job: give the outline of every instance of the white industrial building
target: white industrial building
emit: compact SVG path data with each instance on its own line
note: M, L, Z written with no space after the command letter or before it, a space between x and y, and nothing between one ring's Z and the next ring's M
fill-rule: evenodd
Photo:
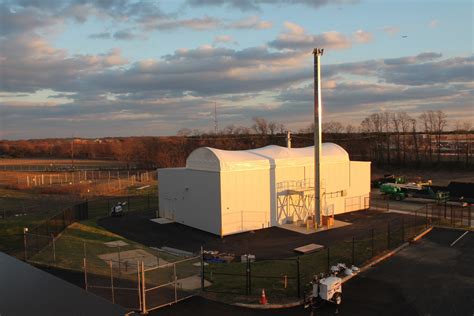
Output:
M221 236L290 223L301 224L314 215L314 147L296 148L289 148L272 145L257 149L236 151L229 151L205 147L194 150L188 157L185 168L158 169L160 216ZM350 161L348 153L341 147L332 143L323 143L321 159L321 209L324 216L365 209L369 207L370 179L370 162Z

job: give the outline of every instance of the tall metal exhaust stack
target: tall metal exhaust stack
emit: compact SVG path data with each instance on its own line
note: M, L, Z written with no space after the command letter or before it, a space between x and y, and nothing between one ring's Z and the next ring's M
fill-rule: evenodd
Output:
M317 229L322 226L321 215L321 175L320 170L321 162L322 140L321 128L322 128L321 122L322 110L321 103L322 105L321 96L320 58L323 54L324 49L320 48L316 48L313 50L314 60L314 147L315 155L314 172L315 204L315 216Z

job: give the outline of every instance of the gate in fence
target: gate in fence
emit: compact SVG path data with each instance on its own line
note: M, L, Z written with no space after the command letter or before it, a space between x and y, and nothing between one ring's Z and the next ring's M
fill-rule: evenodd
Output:
M142 302L140 290L141 274L141 263L138 261L133 262L129 261L122 262L115 260L106 261L89 259L83 258L84 272L84 286L87 291L95 294L109 300L113 303L120 305L131 310L142 310L141 305Z
M201 267L201 256L197 256L162 265L156 267L146 268L142 262L141 267L141 297L142 301L141 305L143 313L168 305L181 301L195 295L202 288Z
M167 263L157 266L150 266L139 260L133 262L112 260L108 261L84 259L84 284L86 290L131 310L141 311L143 313L181 301L195 295L202 288L201 267L201 255L179 261Z

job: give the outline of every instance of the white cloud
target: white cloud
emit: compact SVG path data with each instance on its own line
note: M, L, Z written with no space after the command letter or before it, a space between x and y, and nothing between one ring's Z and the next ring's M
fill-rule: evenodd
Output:
M340 32L334 31L326 32L316 35L308 34L303 27L295 23L286 21L284 24L285 31L279 34L276 40L271 41L267 44L272 47L278 49L301 50L308 50L315 47L322 47L326 49L332 49L337 50L346 49L351 47L351 42L349 38Z
M388 26L383 28L383 31L391 36L393 36L399 33L400 31L401 30L397 27L393 26Z
M214 43L227 43L238 44L237 41L235 41L233 37L229 35L218 35L214 37Z
M268 21L262 20L257 16L249 16L249 17L229 23L225 26L226 28L241 29L269 29L273 26L272 22Z
M368 32L361 30L356 30L358 31L354 32L354 38L355 42L360 43L368 43L372 41L373 41L373 35L369 32Z
M433 29L438 27L440 24L440 22L438 20L434 19L430 21L429 20L428 27Z

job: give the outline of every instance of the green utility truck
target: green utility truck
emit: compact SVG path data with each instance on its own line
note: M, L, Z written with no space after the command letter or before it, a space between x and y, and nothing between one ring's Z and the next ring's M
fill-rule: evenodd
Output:
M401 188L393 185L394 184L389 183L385 183L380 185L380 191L384 194L389 196L389 197L398 201L402 200L406 198L406 194L403 192Z

